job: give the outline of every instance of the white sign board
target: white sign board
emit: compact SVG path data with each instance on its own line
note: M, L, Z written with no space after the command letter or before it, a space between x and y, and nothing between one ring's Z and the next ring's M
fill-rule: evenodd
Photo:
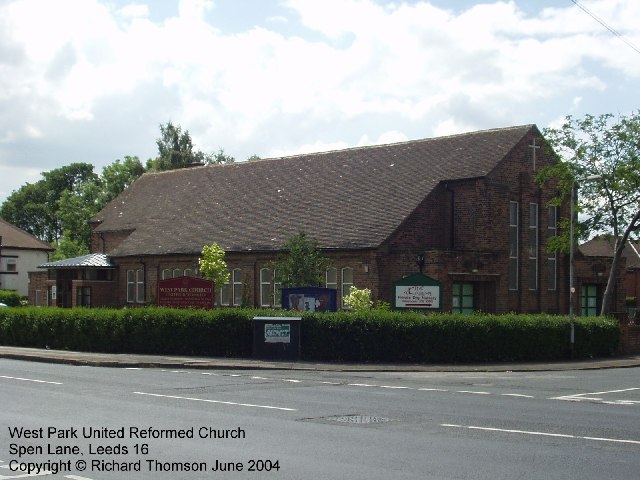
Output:
M396 286L395 294L396 298L396 308L417 308L440 309L440 286L428 286L424 285L410 286L403 285L405 286Z
M291 324L265 324L265 343L291 343Z

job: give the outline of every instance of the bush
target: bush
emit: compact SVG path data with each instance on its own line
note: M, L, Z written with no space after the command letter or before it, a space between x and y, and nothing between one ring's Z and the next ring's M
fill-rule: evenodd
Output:
M548 360L568 358L570 323L569 317L545 315L474 315L430 314L374 310L363 310L356 312L308 313L303 315L302 332L302 355L305 360L368 362L456 363L465 362ZM250 357L252 353L253 331L252 320L254 316L283 316L289 312L248 309L183 310L155 307L131 309L73 309L24 307L0 309L0 344L32 347L120 353L173 354L230 357ZM582 358L611 355L617 351L619 328L615 320L597 317L580 317L575 320L575 357Z
M21 299L20 294L16 291L0 290L0 303L3 303L8 306L12 307L16 307L21 306Z

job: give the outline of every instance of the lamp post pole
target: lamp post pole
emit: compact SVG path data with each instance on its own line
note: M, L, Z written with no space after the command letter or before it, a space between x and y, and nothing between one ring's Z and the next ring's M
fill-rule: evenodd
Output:
M574 308L573 307L573 294L575 290L574 283L574 206L575 188L576 180L572 181L570 201L570 247L569 270L569 306L570 328L570 355L572 359L574 356L575 334Z
M574 277L574 227L575 193L576 182L589 182L603 178L599 175L592 175L581 179L574 179L571 185L570 208L570 232L569 285L569 306L570 328L570 354L572 359L574 357L575 335L575 322L574 303L573 296L575 292Z

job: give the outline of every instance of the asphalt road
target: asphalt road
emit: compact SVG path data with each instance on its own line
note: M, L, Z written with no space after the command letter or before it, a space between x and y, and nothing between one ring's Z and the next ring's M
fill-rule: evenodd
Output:
M225 479L247 478L300 479L634 479L640 475L640 370L636 368L579 371L466 373L462 372L334 372L102 368L0 360L0 479L25 478L29 467L33 478L84 480L144 478Z

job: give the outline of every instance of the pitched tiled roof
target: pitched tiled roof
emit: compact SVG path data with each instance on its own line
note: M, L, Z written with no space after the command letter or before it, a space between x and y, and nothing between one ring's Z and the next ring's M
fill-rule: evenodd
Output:
M50 251L54 250L49 244L38 239L38 238L27 232L0 218L0 235L2 238L2 247L35 250L43 250Z
M579 248L580 252L586 256L592 256L613 257L614 243L614 237L608 237L598 236L580 245ZM626 265L627 269L636 269L640 268L640 242L636 242L628 240L623 251L622 255L626 260Z
M280 249L287 238L303 230L324 248L366 248L379 246L442 180L481 177L487 175L534 126L526 125L436 138L231 164L208 166L145 174L101 211L92 221L100 222L97 232L134 230L112 254L116 256L177 253L199 253L203 245L217 242L227 251L264 250Z
M88 255L51 262L39 265L39 268L57 269L86 267L93 268L111 268L115 267L111 262L110 257L105 254L88 254Z

